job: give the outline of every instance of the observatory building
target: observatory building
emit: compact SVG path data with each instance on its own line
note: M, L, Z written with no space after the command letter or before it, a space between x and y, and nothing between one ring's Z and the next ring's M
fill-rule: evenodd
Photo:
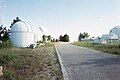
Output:
M11 26L11 39L13 43L16 47L29 47L30 45L35 43L34 40L34 34L32 30L32 28L29 24L22 21L19 21L17 22Z
M109 33L112 34L110 33L117 35L119 40L120 38L120 26L118 26L114 27L113 29L111 29Z
M34 45L35 46L36 45L38 41L42 40L42 35L43 35L41 30L39 28L35 27L31 27L30 24L25 22L18 19L17 20L13 20L15 21L11 24L10 28L11 26L11 41L13 42L14 46L19 47L31 47L29 46Z
M115 34L111 33L112 34L103 34L101 38L101 40L117 40L118 38L119 37Z
M112 28L109 33L110 34L103 34L101 38L101 43L105 43L108 44L108 43L113 45L114 43L115 45L118 44L116 45L120 44L120 40L119 42L120 38L120 26L115 26L117 27Z

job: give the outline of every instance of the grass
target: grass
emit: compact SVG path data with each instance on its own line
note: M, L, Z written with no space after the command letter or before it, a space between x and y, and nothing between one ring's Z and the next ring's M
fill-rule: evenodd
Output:
M8 39L8 40L2 43L0 43L0 49L5 48L12 48L13 46L13 45L10 39Z
M104 52L114 54L119 54L120 56L120 50L118 45L106 45L98 44L94 44L87 42L75 42L72 44L79 46L81 46L93 49Z
M4 70L3 68L3 76L0 76L0 80L63 80L63 78L60 67L58 60L57 55L55 51L54 47L52 43L47 43L43 46L40 46L34 49L24 48L6 48L0 49L0 66L3 66Z

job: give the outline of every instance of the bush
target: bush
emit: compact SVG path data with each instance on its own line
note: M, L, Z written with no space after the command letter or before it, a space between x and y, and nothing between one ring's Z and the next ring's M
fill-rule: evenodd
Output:
M0 49L3 48L12 48L13 46L13 45L10 39L8 39L8 40L2 43L0 43Z
M12 71L8 70L7 69L4 73L3 77L8 80L16 80L15 77L14 73Z
M0 54L0 65L4 65L8 63L15 58L15 54L9 53L4 53Z

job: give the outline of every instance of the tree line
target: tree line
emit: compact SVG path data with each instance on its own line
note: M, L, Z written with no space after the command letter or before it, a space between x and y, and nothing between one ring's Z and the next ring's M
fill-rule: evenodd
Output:
M66 33L65 35L62 36L61 34L59 37L59 39L55 39L55 38L52 39L51 35L45 36L47 35L43 35L42 38L42 42L46 42L47 41L52 42L56 42L60 41L65 42L69 42L69 37Z
M69 37L66 33L65 35L61 36L63 35L60 35L59 40L59 41L68 42L69 42Z

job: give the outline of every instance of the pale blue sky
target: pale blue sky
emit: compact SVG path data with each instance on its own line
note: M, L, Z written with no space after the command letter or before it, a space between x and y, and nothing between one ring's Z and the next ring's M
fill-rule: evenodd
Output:
M10 26L10 24L12 21L16 16L20 17L23 21L30 22L31 25L36 27L37 26L45 26L48 30L50 34L54 37L56 37L62 34L68 33L66 34L70 35L70 39L73 40L77 39L78 34L85 31L89 33L92 36L101 36L102 34L109 33L110 29L117 25L120 25L120 0L0 0L0 5L5 5L5 7L1 8L0 6L0 16L2 20L2 23L6 26Z

